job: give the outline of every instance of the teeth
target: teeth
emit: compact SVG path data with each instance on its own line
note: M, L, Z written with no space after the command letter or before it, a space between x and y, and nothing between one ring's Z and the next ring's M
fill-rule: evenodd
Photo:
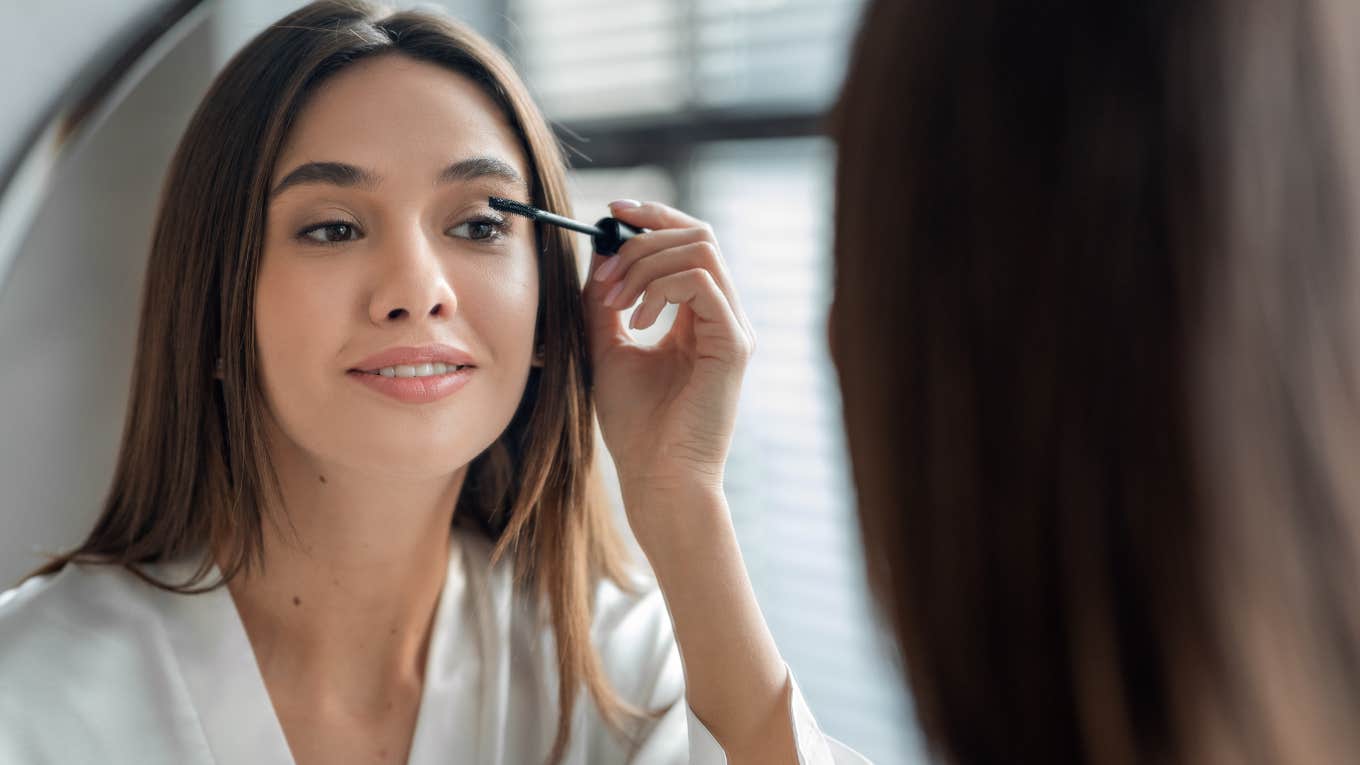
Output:
M429 363L417 365L400 365L383 368L368 374L378 374L390 378L408 378L434 376L452 373L465 368L465 366L440 363Z

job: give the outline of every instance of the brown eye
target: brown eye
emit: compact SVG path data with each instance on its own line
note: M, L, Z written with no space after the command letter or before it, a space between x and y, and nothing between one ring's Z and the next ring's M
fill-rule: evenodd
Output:
M335 244L357 238L357 228L351 224L338 221L333 221L315 225L303 230L299 236L318 244Z
M452 235L474 241L485 242L495 241L503 236L507 227L505 221L488 218L475 218L448 230Z

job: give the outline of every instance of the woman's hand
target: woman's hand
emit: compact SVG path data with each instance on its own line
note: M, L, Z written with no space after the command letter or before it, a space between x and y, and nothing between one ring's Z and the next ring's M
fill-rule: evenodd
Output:
M611 204L611 213L622 222L652 230L627 241L615 257L594 256L584 295L594 376L594 396L604 440L616 464L625 499L671 492L721 492L723 472L733 430L742 377L755 344L755 336L741 308L710 225L660 203L640 204L625 200ZM632 315L631 326L641 329L651 326L667 303L680 304L672 329L654 346L639 345L628 336L620 311L641 296L643 301ZM636 519L630 507L629 520L644 547L652 529L664 535L666 519Z
M756 340L739 303L710 226L665 205L615 203L610 208L618 220L652 230L627 241L616 257L594 257L585 300L594 375L594 397L604 438L617 466L629 523L657 578L672 619L685 673L686 701L723 748L730 762L796 762L787 670L759 610L745 570L722 489L724 466L731 440L742 378ZM644 298L633 315L633 327L648 328L668 302L680 305L674 325L655 347L638 345L627 335L620 312L640 296Z

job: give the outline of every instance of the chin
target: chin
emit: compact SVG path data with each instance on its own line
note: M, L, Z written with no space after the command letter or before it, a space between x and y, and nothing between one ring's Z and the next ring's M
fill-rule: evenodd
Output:
M422 438L418 431L408 429L395 435L394 439L370 438L358 444L353 444L347 459L341 461L378 473L416 478L432 478L453 473L468 464L490 444L461 439L447 444L444 439Z

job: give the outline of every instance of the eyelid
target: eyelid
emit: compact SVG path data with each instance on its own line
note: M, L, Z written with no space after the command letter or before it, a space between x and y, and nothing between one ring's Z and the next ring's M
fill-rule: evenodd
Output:
M488 208L470 213L455 224L446 229L446 232L470 224L487 224L493 226L493 236L483 239L473 239L469 237L457 237L476 244L493 245L502 243L512 235L514 222L511 216L505 215Z
M306 244L328 247L347 243L363 237L363 229L356 223L342 219L333 219L306 225L296 233L295 238ZM312 238L310 234L315 231L342 225L348 227L358 235L354 238L335 241L323 241Z
M483 208L469 214L469 217L465 218L464 222L482 221L495 223L499 225L507 225L510 221L510 216L490 208Z
M330 219L306 225L296 232L295 238L304 243L328 247L347 243L363 237L364 233L359 224L343 219ZM469 237L459 237L478 244L495 244L507 238L512 233L513 218L490 209L472 213L460 222L452 226L448 230L472 223L485 223L493 226L495 232L493 236L485 239L473 239ZM311 233L335 226L346 226L357 235L353 238L334 241L323 241L310 237Z

